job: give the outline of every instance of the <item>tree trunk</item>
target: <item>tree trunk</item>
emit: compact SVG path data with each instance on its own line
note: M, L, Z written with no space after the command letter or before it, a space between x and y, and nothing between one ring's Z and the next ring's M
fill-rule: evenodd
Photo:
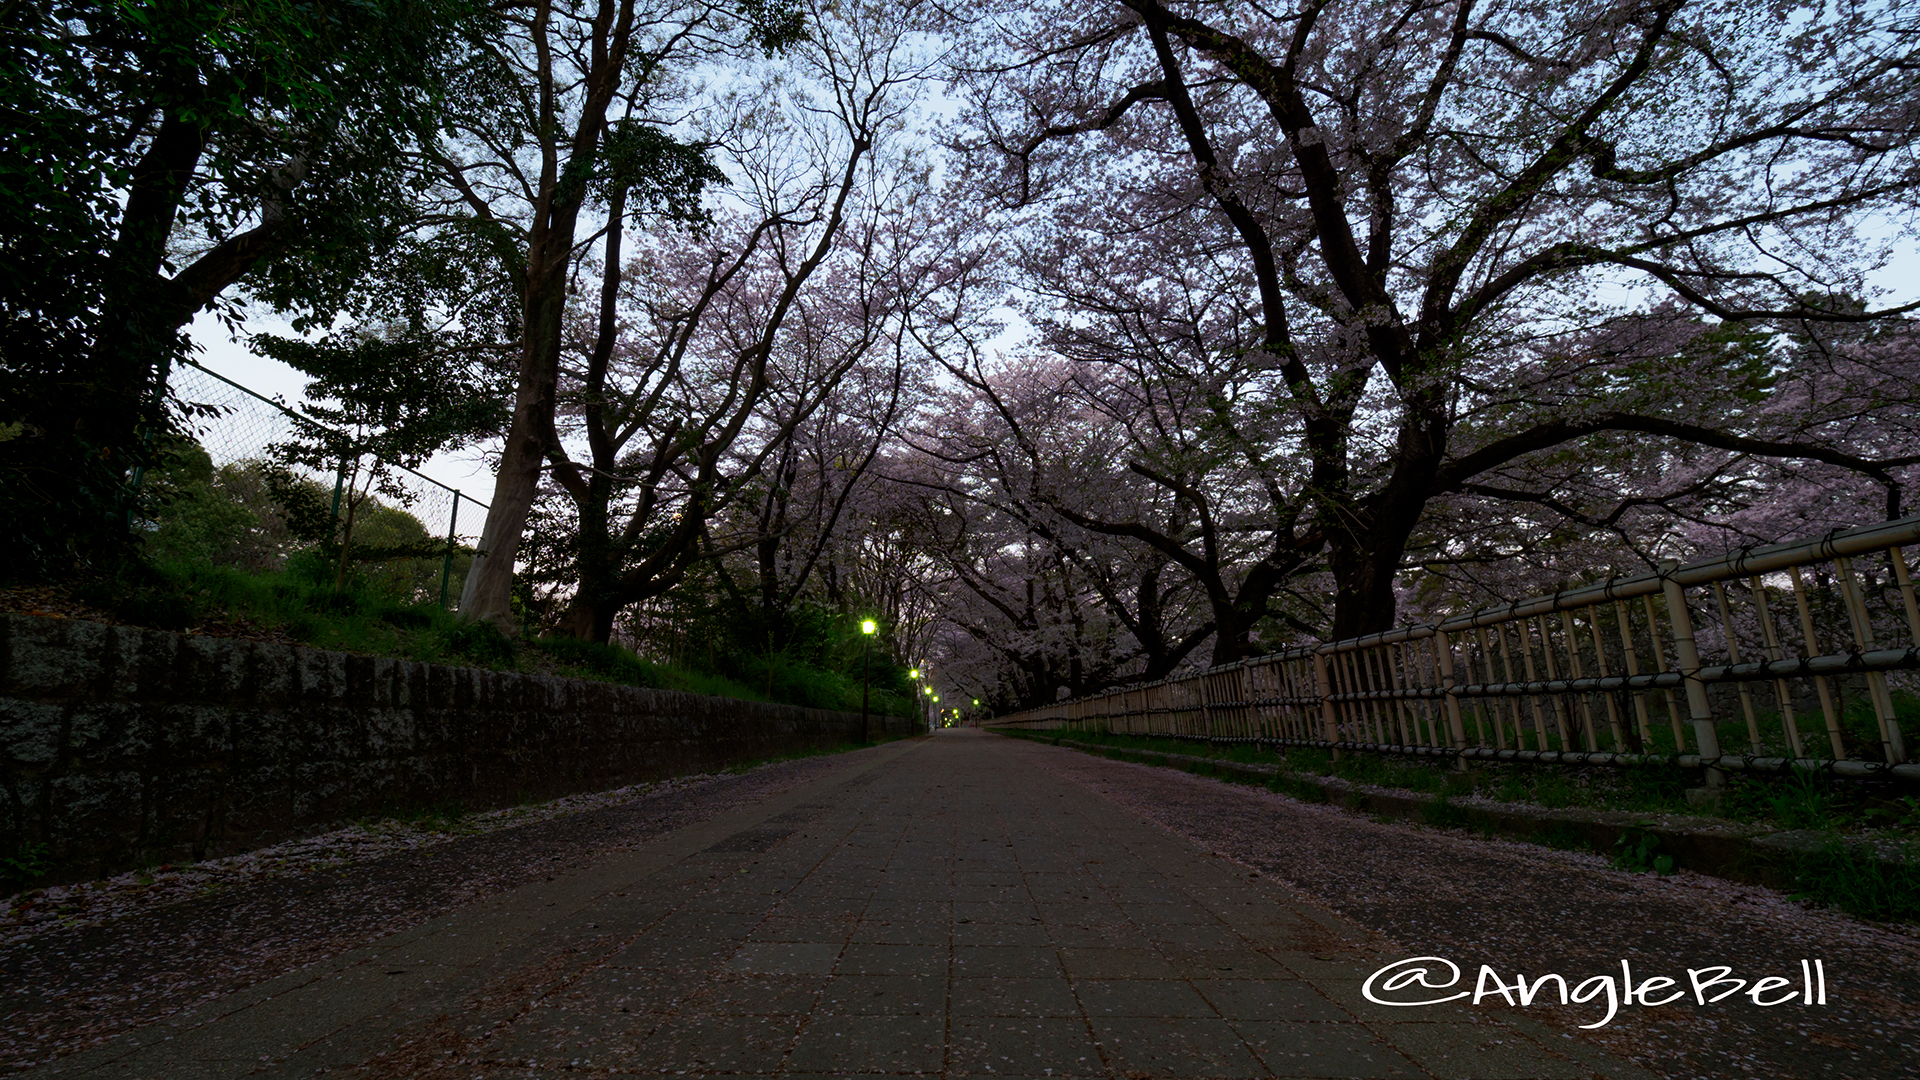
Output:
M1215 647L1211 662L1212 666L1231 664L1247 657L1252 652L1249 637L1259 616L1250 617L1245 605L1234 603L1217 603L1212 606L1216 631Z
M535 436L529 417L530 400L541 388L523 378L510 431L504 447L490 506L473 562L463 587L458 610L464 618L488 621L510 634L516 629L510 613L514 560L537 490L545 450L544 441Z
M174 110L167 113L133 173L108 268L95 339L81 381L86 390L69 415L81 439L108 452L132 450L138 440L137 430L155 401L162 366L169 361L172 341L182 322L170 304L162 303L172 285L162 274L166 249L181 202L206 146L207 130Z
M620 608L618 604L594 599L578 591L555 629L562 635L603 644L609 643L614 622Z
M555 204L530 239L517 402L478 550L464 586L459 611L465 619L489 621L508 633L515 630L510 604L515 558L533 504L552 433L569 259L578 207Z
M542 141L542 171L528 238L518 390L515 409L481 542L461 595L460 613L463 618L488 621L512 631L511 594L515 558L537 491L544 459L555 443L554 414L570 264L584 190L580 168L593 166L607 122L606 108L624 73L634 0L619 0L615 7L603 7L592 36L594 59L581 84L585 91L577 122L563 144L550 81L541 97ZM537 39L549 33L554 4L536 4L532 33ZM551 57L543 48L541 77L552 79Z
M1393 625L1397 605L1393 591L1394 567L1388 566L1383 570L1375 553L1356 549L1347 549L1336 554L1333 560L1336 585L1334 620L1331 631L1331 640L1342 640L1388 629Z
M1392 475L1380 491L1325 516L1348 526L1329 531L1329 562L1336 581L1335 615L1331 641L1392 629L1398 612L1394 584L1410 539L1433 493L1432 488L1451 432L1442 401L1432 395L1411 403L1401 423Z
M1395 623L1398 602L1393 588L1418 511L1417 507L1412 513L1397 513L1388 521L1375 520L1350 533L1342 533L1330 539L1329 561L1336 587L1334 618L1330 639L1336 641L1391 629Z
M608 532L613 491L606 464L596 457L596 469L581 498L576 499L578 532L575 561L576 587L568 608L555 629L561 635L602 643L610 641L614 620L624 605L615 600L619 587L619 571L614 554L615 546Z

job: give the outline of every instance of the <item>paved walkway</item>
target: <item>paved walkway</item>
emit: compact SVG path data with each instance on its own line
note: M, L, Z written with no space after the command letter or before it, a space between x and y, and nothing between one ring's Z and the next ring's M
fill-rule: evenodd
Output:
M1487 1011L1399 1010L1367 1005L1358 987L1383 958L1366 950L1364 932L1122 811L1094 792L1045 777L993 735L955 731L890 747L869 762L570 874L483 901L313 967L231 994L193 1012L35 1071L37 1075L162 1078L265 1076L517 1077L639 1073L769 1076L884 1074L1025 1077L1648 1077L1643 1071L1525 1020L1494 1022Z

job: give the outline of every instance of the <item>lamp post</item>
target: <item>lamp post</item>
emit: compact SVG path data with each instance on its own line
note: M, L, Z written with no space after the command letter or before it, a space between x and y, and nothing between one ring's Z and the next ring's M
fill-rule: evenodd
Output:
M863 673L862 724L861 733L863 742L871 742L869 715L869 688L870 652L872 636L877 632L877 624L873 619L862 620L861 629L863 637Z

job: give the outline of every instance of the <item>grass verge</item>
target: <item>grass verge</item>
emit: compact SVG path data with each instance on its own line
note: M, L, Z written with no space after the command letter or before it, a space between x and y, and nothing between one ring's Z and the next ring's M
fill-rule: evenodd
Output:
M397 595L388 585L356 571L337 585L335 564L314 550L290 556L282 570L255 572L191 561L128 565L117 577L90 582L75 589L76 598L133 625L219 636L279 639L331 650L395 657L422 662L566 676L721 697L859 712L860 684L838 673L822 671L789 661L757 687L719 674L658 664L616 645L555 637L515 640L486 623L464 621L441 607L437 598ZM878 691L871 702L874 716L910 716L915 703Z
M1796 868L1796 895L1828 903L1859 918L1883 921L1920 922L1920 864L1910 843L1903 846L1902 857L1898 863L1872 857L1855 844L1833 835L1820 853L1802 858Z
M1862 920L1920 922L1920 863L1911 834L1912 795L1870 801L1827 777L1800 775L1750 779L1721 803L1736 815L1785 830L1818 829L1828 835L1819 851L1791 858L1789 868L1794 896L1834 906ZM1476 827L1490 839L1499 830L1454 801L1457 796L1481 791L1534 797L1502 799L1551 809L1589 807L1600 800L1580 777L1546 771L1558 766L1524 766L1535 775L1501 775L1488 769L1462 774L1435 767L1361 757L1345 770L1322 750L1277 751L1243 745L1213 749L1204 743L1105 733L1057 734L1010 731L1002 733L1093 751L1114 759L1173 766L1192 773L1221 775L1217 765L1167 759L1169 752L1278 768L1266 781L1268 789L1309 802L1328 803L1333 796L1311 777L1328 776L1431 794L1415 815L1426 824L1442 827ZM1550 822L1523 835L1527 840L1560 850L1590 851L1610 859L1616 869L1665 875L1677 869L1676 858L1649 824L1620 829L1610 849L1603 849L1586 829L1564 822ZM1602 791L1618 804L1611 809L1647 809L1646 804L1698 816L1699 808L1684 803L1685 777L1643 768L1627 770ZM1902 841L1900 858L1891 861L1875 854L1873 844L1841 832L1840 821L1867 826L1896 826L1874 830ZM1377 812L1373 819L1389 823L1395 818Z
M1289 773L1340 778L1350 782L1456 798L1478 796L1496 801L1556 809L1587 809L1651 814L1714 815L1733 822L1773 828L1847 831L1884 830L1920 837L1920 797L1899 781L1854 780L1801 772L1782 775L1733 773L1717 808L1690 804L1686 792L1702 784L1701 772L1663 764L1587 767L1525 762L1474 762L1467 770L1453 770L1438 762L1349 752L1336 761L1328 750L1315 748L1270 748L1246 744L1214 745L1202 741L1102 732L1002 732L1056 743L1065 738L1103 748L1205 757L1225 762L1271 765Z

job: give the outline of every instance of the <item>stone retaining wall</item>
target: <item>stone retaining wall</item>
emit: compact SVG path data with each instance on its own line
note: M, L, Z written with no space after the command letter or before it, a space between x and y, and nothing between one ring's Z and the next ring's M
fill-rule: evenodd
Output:
M11 615L0 617L0 858L46 844L54 881L231 852L371 813L460 804L477 809L626 784L858 740L860 715L578 680L421 663L280 644L194 636L71 620ZM873 718L874 736L906 735L921 728L905 718Z

